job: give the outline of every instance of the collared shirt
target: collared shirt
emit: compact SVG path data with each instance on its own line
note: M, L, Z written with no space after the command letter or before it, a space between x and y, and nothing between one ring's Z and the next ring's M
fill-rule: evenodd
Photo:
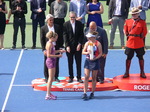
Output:
M62 1L61 2L55 1L53 3L52 1L51 8L51 13L54 17L55 18L65 18L67 13L67 6L66 2Z
M75 33L75 21L73 24L72 21L70 21L71 25L72 25L73 33Z
M114 14L115 15L121 15L121 4L122 0L116 0L116 8Z
M37 0L38 8L40 8L40 0Z
M134 21L136 20L130 19L129 19L125 21L124 30L125 33L128 37L126 44L127 47L134 49L140 48L144 47L144 43L143 39L146 37L147 31L147 27L145 21L141 19L137 22ZM142 35L142 38L137 36L128 36L128 34ZM135 27L133 29L133 25L136 23Z
M48 25L46 26L48 26L48 30L51 31L55 32L54 25L51 27ZM56 42L53 42L54 45L56 45Z

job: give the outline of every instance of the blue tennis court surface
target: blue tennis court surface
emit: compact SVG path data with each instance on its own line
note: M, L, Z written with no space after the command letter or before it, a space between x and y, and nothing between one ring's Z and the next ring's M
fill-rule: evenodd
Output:
M44 91L34 91L31 85L31 81L37 78L43 78L43 54L41 50L21 50L0 50L0 57L1 61L0 66L0 110L3 112L102 112L150 112L150 92L126 91L103 91L95 92L95 99L84 101L81 98L82 92L52 92L59 98L56 100L44 100L46 92ZM123 50L109 50L107 58L106 66L105 71L105 77L112 78L118 75L124 74L125 68L125 61L126 57ZM67 59L65 55L60 59L60 77L68 76ZM145 73L150 73L150 50L146 50L145 59ZM135 56L131 65L130 73L140 73L138 62L138 60ZM85 57L83 56L82 68L83 68L84 62ZM82 70L82 76L84 76L83 69Z

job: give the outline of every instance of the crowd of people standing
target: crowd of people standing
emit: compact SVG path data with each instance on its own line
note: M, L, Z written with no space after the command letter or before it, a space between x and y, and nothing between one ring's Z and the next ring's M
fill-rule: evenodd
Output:
M109 47L108 42L107 32L105 31L102 19L102 14L106 14L102 3L98 0L71 0L68 7L66 2L62 0L48 1L49 9L49 14L45 15L46 7L46 0L30 0L30 6L32 25L32 45L31 49L36 49L37 32L38 24L40 27L40 38L42 49L44 56L44 72L45 80L48 84L48 91L45 99L56 99L56 97L50 93L50 86L52 82L53 76L55 81L60 82L59 78L59 58L63 55L60 53L66 52L68 62L69 78L68 83L72 83L74 80L73 63L75 58L77 70L77 74L76 78L79 83L83 83L81 76L81 66L82 54L86 55L85 66L85 73L84 90L83 99L88 99L86 94L88 85L88 79L91 70L92 72L92 84L93 82L92 93L90 94L90 98L94 98L94 92L96 83L94 82L99 81L102 85L104 82L104 73L105 65L108 49L114 49L114 43L115 33L118 25L120 36L121 48L126 50L124 51L127 56L126 63L126 70L123 78L129 77L129 71L131 60L133 56L134 52L136 52L139 59L139 63L141 71L140 75L142 78L146 78L144 71L144 61L143 56L145 52L144 50L145 44L145 39L147 32L146 20L146 16L145 11L149 9L150 0L107 0L106 3L108 6L108 22L111 26L110 39ZM6 24L9 24L10 15L13 14L13 41L11 49L16 49L16 45L19 26L21 30L21 39L22 49L27 49L25 45L26 33L26 15L28 11L26 1L22 0L10 0L10 11L6 20L7 8L6 3L2 0L0 0L0 49L4 49L3 43ZM66 14L69 10L69 20L65 21ZM88 45L89 47L91 42L92 43L94 51L90 51ZM124 38L125 34L127 38L127 43L125 46ZM128 13L130 12L132 18L128 20ZM92 60L89 56L92 52L94 52ZM139 30L136 33L136 27ZM87 13L87 21L85 17ZM65 50L62 49L65 48Z
M76 20L81 21L84 29L84 26L89 27L89 23L92 21L95 21L97 25L103 28L103 22L102 17L105 13L104 8L108 8L108 23L111 24L110 36L109 49L113 49L114 48L114 44L115 34L117 27L118 26L120 36L120 40L121 48L124 49L125 47L123 27L125 21L128 17L128 11L132 9L133 7L137 7L142 10L140 13L140 17L141 19L146 21L146 12L144 11L147 11L149 7L149 0L123 0L125 1L119 0L106 0L106 5L108 5L108 7L104 7L100 0L86 0L88 1L82 0L73 0L69 1L69 5L68 7L66 1L60 0L47 0L49 1L43 0L28 0L29 3L30 1L30 6L32 25L32 34L31 38L32 42L32 47L30 48L34 49L36 48L37 32L37 27L39 23L40 28L45 25L45 12L48 8L50 13L54 16L54 19L55 23L59 24L60 28L63 29L63 25L65 21L65 18L67 14L67 12L74 11L77 15L77 16ZM13 23L19 23L17 24L13 24L14 31L13 34L13 39L12 48L10 49L15 49L17 40L18 29L20 26L21 32L21 37L22 48L24 49L28 49L25 47L26 31L26 17L25 15L30 11L27 11L27 7L23 4L27 5L25 1L26 0L9 0L9 12L5 3L5 10L4 17L2 16L2 20L6 20L6 25L3 21L4 27L1 28L2 33L3 33L0 39L1 43L0 49L4 49L3 41L4 41L5 26L9 23L10 17L13 13L14 17L13 18ZM121 6L121 15L118 10ZM48 4L49 8L46 7L46 2L48 2ZM18 21L17 22L17 18L22 18ZM114 11L115 7L118 11ZM85 15L87 15L87 19L86 21ZM8 15L6 18L6 15L8 11ZM1 0L4 4L5 2ZM123 3L119 2L122 1Z

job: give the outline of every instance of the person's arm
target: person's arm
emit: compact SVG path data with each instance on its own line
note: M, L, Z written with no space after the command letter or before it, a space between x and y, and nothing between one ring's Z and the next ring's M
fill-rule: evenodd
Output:
M54 15L54 2L52 2L50 6L50 14Z
M69 46L68 45L68 36L67 32L66 23L64 23L63 30L63 36L65 47Z
M92 60L96 60L99 59L102 55L102 47L100 42L99 41L97 46L98 48L99 55Z
M84 55L86 55L90 54L90 51L89 53L87 49L88 45L88 42L86 42L82 51L83 56Z
M80 17L83 18L84 18L87 12L86 2L84 0L83 3L84 4L83 7L84 9L82 10L84 10Z
M141 5L141 9L145 11L148 10L149 5L148 7L149 4L149 1L147 0L143 0L143 3Z
M63 17L66 17L68 8L66 1L65 3L65 7L64 12L65 16Z
M113 0L110 0L108 10L108 14L109 24L111 24L113 20L112 19L113 7L114 9L113 4Z
M126 3L125 8L126 12L124 17L126 17L123 19L127 19L128 18L129 8L129 4L127 0L126 0L125 5Z
M43 26L40 30L40 37L42 50L43 52L45 50L46 40L45 34L46 36Z
M22 8L22 12L25 14L27 14L27 5L25 1L24 3L24 7Z
M71 1L69 5L69 12L74 11L73 8L73 2Z
M103 54L107 54L108 52L108 39L107 34L104 28L102 32L103 44Z
M128 31L127 20L125 20L124 28L124 32L127 37L129 33Z
M17 9L16 11L15 1L13 1L12 4L12 11L11 9L12 14L14 14L19 11Z
M80 32L79 31L80 36L78 42L78 43L82 45L83 43L84 35L82 25L81 21L79 24Z
M46 46L46 50L48 59L49 58L62 57L62 54L56 55L55 54L51 54L51 50L53 45L51 44L53 43L48 43L47 41ZM57 51L56 50L56 52L57 52Z
M37 9L38 10L39 9L35 8L35 6L32 0L30 2L30 10L34 13L38 13Z
M147 26L145 20L143 23L143 37L145 38L148 31L147 30Z
M102 3L99 8L99 11L93 11L98 14L103 14L104 10Z
M7 12L7 7L5 2L5 10L0 9L2 10L0 11L4 13L7 14L8 10Z
M46 12L46 0L43 0L43 4L41 8L43 13L45 10Z

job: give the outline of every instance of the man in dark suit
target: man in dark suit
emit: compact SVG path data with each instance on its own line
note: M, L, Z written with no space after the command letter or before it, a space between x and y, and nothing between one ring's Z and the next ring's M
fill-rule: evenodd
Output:
M75 61L77 66L77 81L81 83L83 83L83 81L81 79L81 67L82 51L82 43L84 36L83 31L82 24L81 22L76 20L76 13L74 12L70 12L69 14L70 20L64 23L64 30L63 34L64 42L66 50L66 52L68 60L69 75L69 79L70 78L68 82L70 83L73 82L74 75L73 72L73 63L75 57Z
M41 32L40 34L41 38L41 42L42 50L44 53L44 54L46 53L45 49L46 43L48 40L46 37L47 32L52 31L56 32L58 34L58 38L55 44L55 49L58 50L63 46L63 38L60 32L61 30L59 26L55 24L54 23L54 19L53 15L49 14L46 16L46 22L47 24L42 27L41 28ZM60 82L59 78L58 80L59 72L59 58L57 58L56 61L56 68L55 77L55 81ZM44 74L46 82L47 82L48 78L48 69L46 65L46 56L44 56Z
M89 28L88 26L85 30L85 35L89 33L88 32L94 31L98 32L98 35L96 39L97 40L101 43L102 47L102 51L103 53L101 57L100 58L100 69L99 69L97 77L99 77L97 79L101 84L104 83L104 72L106 60L107 55L108 51L108 41L107 34L105 30L105 29L102 28L96 25L96 24L93 20L91 23L90 21Z
M45 22L44 23L45 19L45 15L46 5L46 0L31 0L30 3L30 8L32 12L31 14L32 24L32 32L33 30L32 35L33 46L30 48L35 49L36 47L36 38L37 34L36 36L38 24L39 22L40 27L44 26Z

